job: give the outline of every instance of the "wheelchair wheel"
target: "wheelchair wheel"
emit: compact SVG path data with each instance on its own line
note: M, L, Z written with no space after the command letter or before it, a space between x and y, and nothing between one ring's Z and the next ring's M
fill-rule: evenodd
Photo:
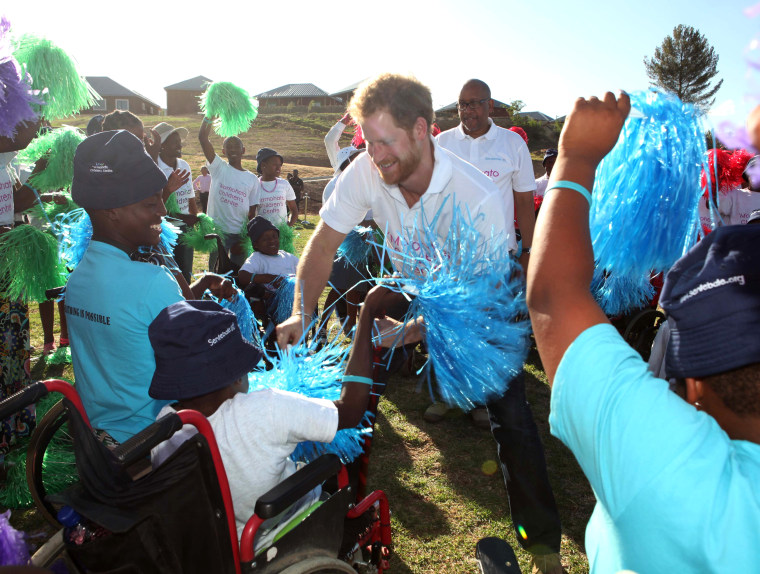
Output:
M663 313L655 309L643 309L629 321L623 333L623 337L627 343L637 351L646 362L649 358L653 342L659 328L665 318Z
M307 559L292 565L280 573L283 574L339 574L343 573L348 574L356 574L356 570L352 566L345 562L336 558L331 558L323 556L318 556Z
M27 484L37 509L50 524L61 527L56 517L59 507L45 500L46 495L60 492L78 480L78 475L74 459L73 440L67 424L68 413L62 401L58 401L40 420L32 435L27 453L26 464Z

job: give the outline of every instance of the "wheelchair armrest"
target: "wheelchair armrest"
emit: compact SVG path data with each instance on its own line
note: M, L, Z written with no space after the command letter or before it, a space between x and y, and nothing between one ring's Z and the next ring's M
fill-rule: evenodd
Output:
M325 454L305 466L260 497L257 501L255 508L255 514L263 519L273 518L310 491L332 476L336 475L340 470L342 465L338 456L334 454Z
M0 403L0 420L4 420L29 405L35 403L40 399L44 397L48 394L48 390L43 382L36 382L29 385L1 402Z
M182 428L183 424L179 416L175 413L169 413L147 427L111 451L120 466L125 467L129 467L137 461L149 455L153 447L168 439L176 432Z

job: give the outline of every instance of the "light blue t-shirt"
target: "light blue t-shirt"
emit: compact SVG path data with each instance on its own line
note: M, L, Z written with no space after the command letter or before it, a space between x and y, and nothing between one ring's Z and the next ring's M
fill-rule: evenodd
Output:
M586 548L593 573L606 574L629 568L639 574L685 572L755 572L760 570L760 444L731 440L710 415L700 412L669 390L667 382L651 375L642 359L609 324L598 324L581 333L566 351L557 370L551 397L550 431L572 450L596 494L597 503L586 530Z
M69 278L65 296L66 313L77 389L93 427L105 430L121 443L152 423L166 401L157 401L149 397L148 390L155 368L154 354L148 336L148 326L162 309L183 299L179 285L166 269L152 264L132 261L124 251L102 242L92 240L81 262Z

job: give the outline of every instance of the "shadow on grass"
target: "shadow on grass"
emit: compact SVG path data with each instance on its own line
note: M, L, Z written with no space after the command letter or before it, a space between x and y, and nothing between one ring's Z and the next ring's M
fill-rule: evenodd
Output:
M370 479L389 491L389 498L396 518L418 538L426 539L450 532L449 519L438 509L431 511L430 497L437 504L446 504L435 497L445 498L445 493L436 493L428 482L440 474L449 490L470 503L470 512L486 516L487 521L503 523L511 544L517 545L512 528L506 491L496 453L496 445L490 431L475 428L467 416L457 409L450 411L442 423L432 424L423 420L424 409L430 404L428 389L424 384L421 393L416 392L418 377L404 373L398 373L392 377L381 406L370 470ZM537 352L533 349L526 364L526 391L546 454L547 468L560 514L564 537L578 548L583 549L585 528L594 506L595 499L586 479L570 451L559 441L550 435L548 422L550 393ZM409 489L416 481L426 493L425 497ZM400 413L406 423L400 423L395 411ZM417 474L416 478L407 478L409 472ZM389 416L397 429L389 424ZM425 451L437 452L433 456Z

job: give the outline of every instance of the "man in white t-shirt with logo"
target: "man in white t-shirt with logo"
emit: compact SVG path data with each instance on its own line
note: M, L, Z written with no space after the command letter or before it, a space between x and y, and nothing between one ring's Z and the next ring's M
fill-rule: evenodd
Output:
M239 137L227 137L223 143L223 154L228 158L229 163L217 156L209 139L211 128L211 122L204 118L199 131L199 140L206 159L212 181L209 193L208 214L222 229L226 234L224 245L233 264L242 265L246 257L241 245L242 234L248 221L255 216L255 207L259 193L259 182L255 175L242 167L242 157L246 150ZM210 269L216 261L216 254L212 252L209 262Z
M328 280L336 250L346 236L370 209L380 229L385 230L388 243L396 249L417 251L419 257L429 257L432 243L442 243L449 231L457 204L468 211L482 237L503 236L506 230L512 231L512 220L505 215L502 196L492 181L478 169L440 146L430 135L434 117L430 90L414 79L385 73L362 84L351 101L350 112L360 125L367 143L367 152L358 157L342 174L333 193L320 211L321 221L306 247L299 263L292 316L277 327L278 344L282 348L298 342L303 332L305 319L316 311L318 299ZM517 539L534 554L534 562L542 572L562 572L558 554L561 532L556 507L546 476L545 464L535 425L519 408L520 438L512 432L516 425L510 418L510 403L525 404L524 393L522 398L505 405L503 397L491 402L493 435L499 446L498 451L509 494L514 526L523 533ZM423 207L426 219L438 214L434 229L423 224ZM416 229L414 244L405 245L412 229ZM414 272L393 261L399 271ZM538 482L547 486L543 490L533 485Z
M502 195L503 203L509 229L516 217L522 237L522 253L520 259L523 268L527 268L535 221L533 194L536 186L530 153L524 140L516 133L495 125L490 117L494 105L488 85L480 80L473 79L466 82L460 92L457 104L460 120L460 125L437 135L438 143L485 173L497 186ZM513 233L509 243L511 250L517 251L517 244Z
M180 236L187 228L196 225L198 210L192 180L191 168L187 162L181 158L183 143L189 131L184 127L176 128L164 121L154 127L155 132L160 136L161 146L156 163L167 178L176 170L180 170L181 174L185 181L174 193L174 199L170 201L171 193L164 191L164 200L167 205L168 216L174 219L180 230ZM173 253L174 258L182 274L188 283L192 283L192 270L194 250L178 241Z

